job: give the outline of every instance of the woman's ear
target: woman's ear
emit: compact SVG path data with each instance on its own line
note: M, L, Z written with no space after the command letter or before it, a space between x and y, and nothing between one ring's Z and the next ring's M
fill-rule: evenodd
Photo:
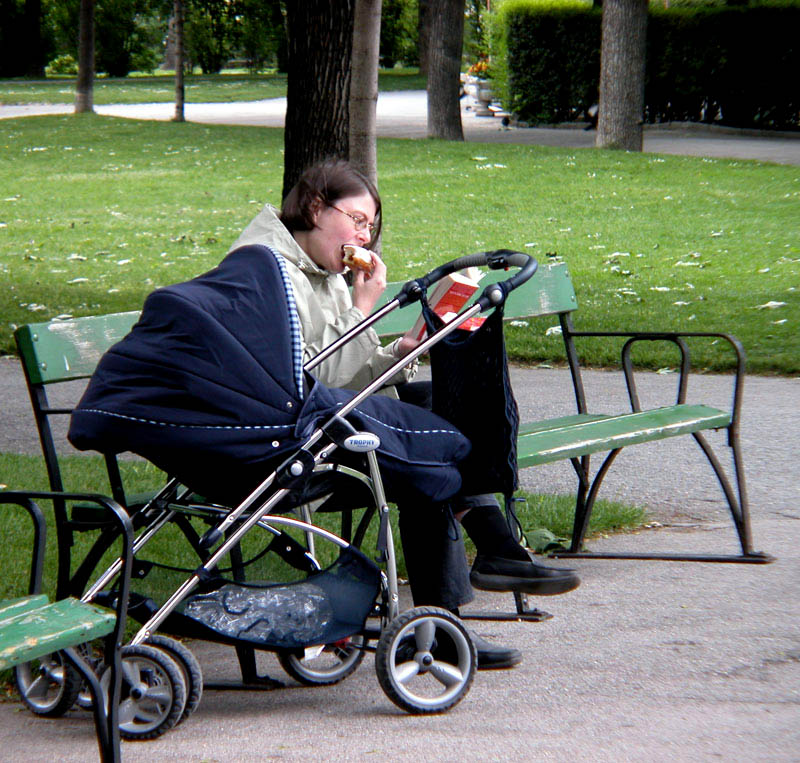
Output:
M315 227L316 226L318 218L325 205L321 197L318 194L311 202L308 208L310 217Z

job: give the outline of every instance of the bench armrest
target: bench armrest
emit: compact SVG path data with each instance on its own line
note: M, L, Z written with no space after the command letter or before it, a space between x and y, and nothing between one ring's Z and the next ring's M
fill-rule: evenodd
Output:
M642 331L577 331L569 330L569 337L611 337L628 338L621 350L621 362L632 410L641 411L638 393L635 384L633 364L631 360L631 350L636 342L649 341L668 341L674 343L680 351L680 368L676 404L684 404L686 400L687 385L691 368L689 348L685 340L695 338L724 340L733 351L736 361L731 409L730 435L738 431L746 358L741 342L731 334L716 332L692 332L670 331L664 332Z

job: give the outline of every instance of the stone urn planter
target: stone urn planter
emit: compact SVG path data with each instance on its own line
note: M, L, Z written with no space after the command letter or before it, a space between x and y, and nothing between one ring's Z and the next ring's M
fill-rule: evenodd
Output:
M488 80L483 79L472 75L467 74L462 76L463 89L466 96L469 97L469 104L477 116L493 116L493 112L488 107L493 99L493 94Z
M482 79L478 84L476 116L493 116L493 112L488 108L493 99L493 94L488 82Z

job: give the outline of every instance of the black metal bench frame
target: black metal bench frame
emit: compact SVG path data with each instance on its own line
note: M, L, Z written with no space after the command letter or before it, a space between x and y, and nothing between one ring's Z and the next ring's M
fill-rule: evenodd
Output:
M119 703L122 683L121 648L124 635L128 603L132 562L133 528L127 513L117 502L102 496L91 494L15 491L0 492L0 505L16 505L26 510L34 524L33 548L27 596L41 599L43 586L42 578L46 540L46 521L37 501L79 501L92 502L106 511L117 528L117 534L121 539L121 567L116 587L115 618L113 626L103 639L103 663L108 673L108 680L104 682L78 648L85 640L72 635L63 636L64 621L53 606L37 606L35 610L38 634L46 633L66 662L77 670L85 682L92 698L92 709L101 760L113 763L120 761ZM92 606L72 600L73 608L80 612L82 607L88 608L83 617L92 618ZM17 664L28 659L17 659Z

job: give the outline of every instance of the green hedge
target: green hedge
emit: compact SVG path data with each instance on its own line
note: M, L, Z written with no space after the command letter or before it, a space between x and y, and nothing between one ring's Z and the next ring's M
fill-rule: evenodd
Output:
M506 0L495 16L492 27L492 80L504 107L522 120L534 123L569 121L576 118L597 101L600 52L600 12L581 0L565 0L561 2L532 2L528 0Z
M775 129L800 129L800 49L797 31L800 27L800 4L793 2L741 7L699 7L651 8L648 22L646 82L646 120L652 122L677 121L715 121L733 126ZM553 123L581 118L598 99L601 34L601 11L582 1L546 2L531 0L506 0L495 16L492 30L494 86L505 107L521 120L533 123Z

